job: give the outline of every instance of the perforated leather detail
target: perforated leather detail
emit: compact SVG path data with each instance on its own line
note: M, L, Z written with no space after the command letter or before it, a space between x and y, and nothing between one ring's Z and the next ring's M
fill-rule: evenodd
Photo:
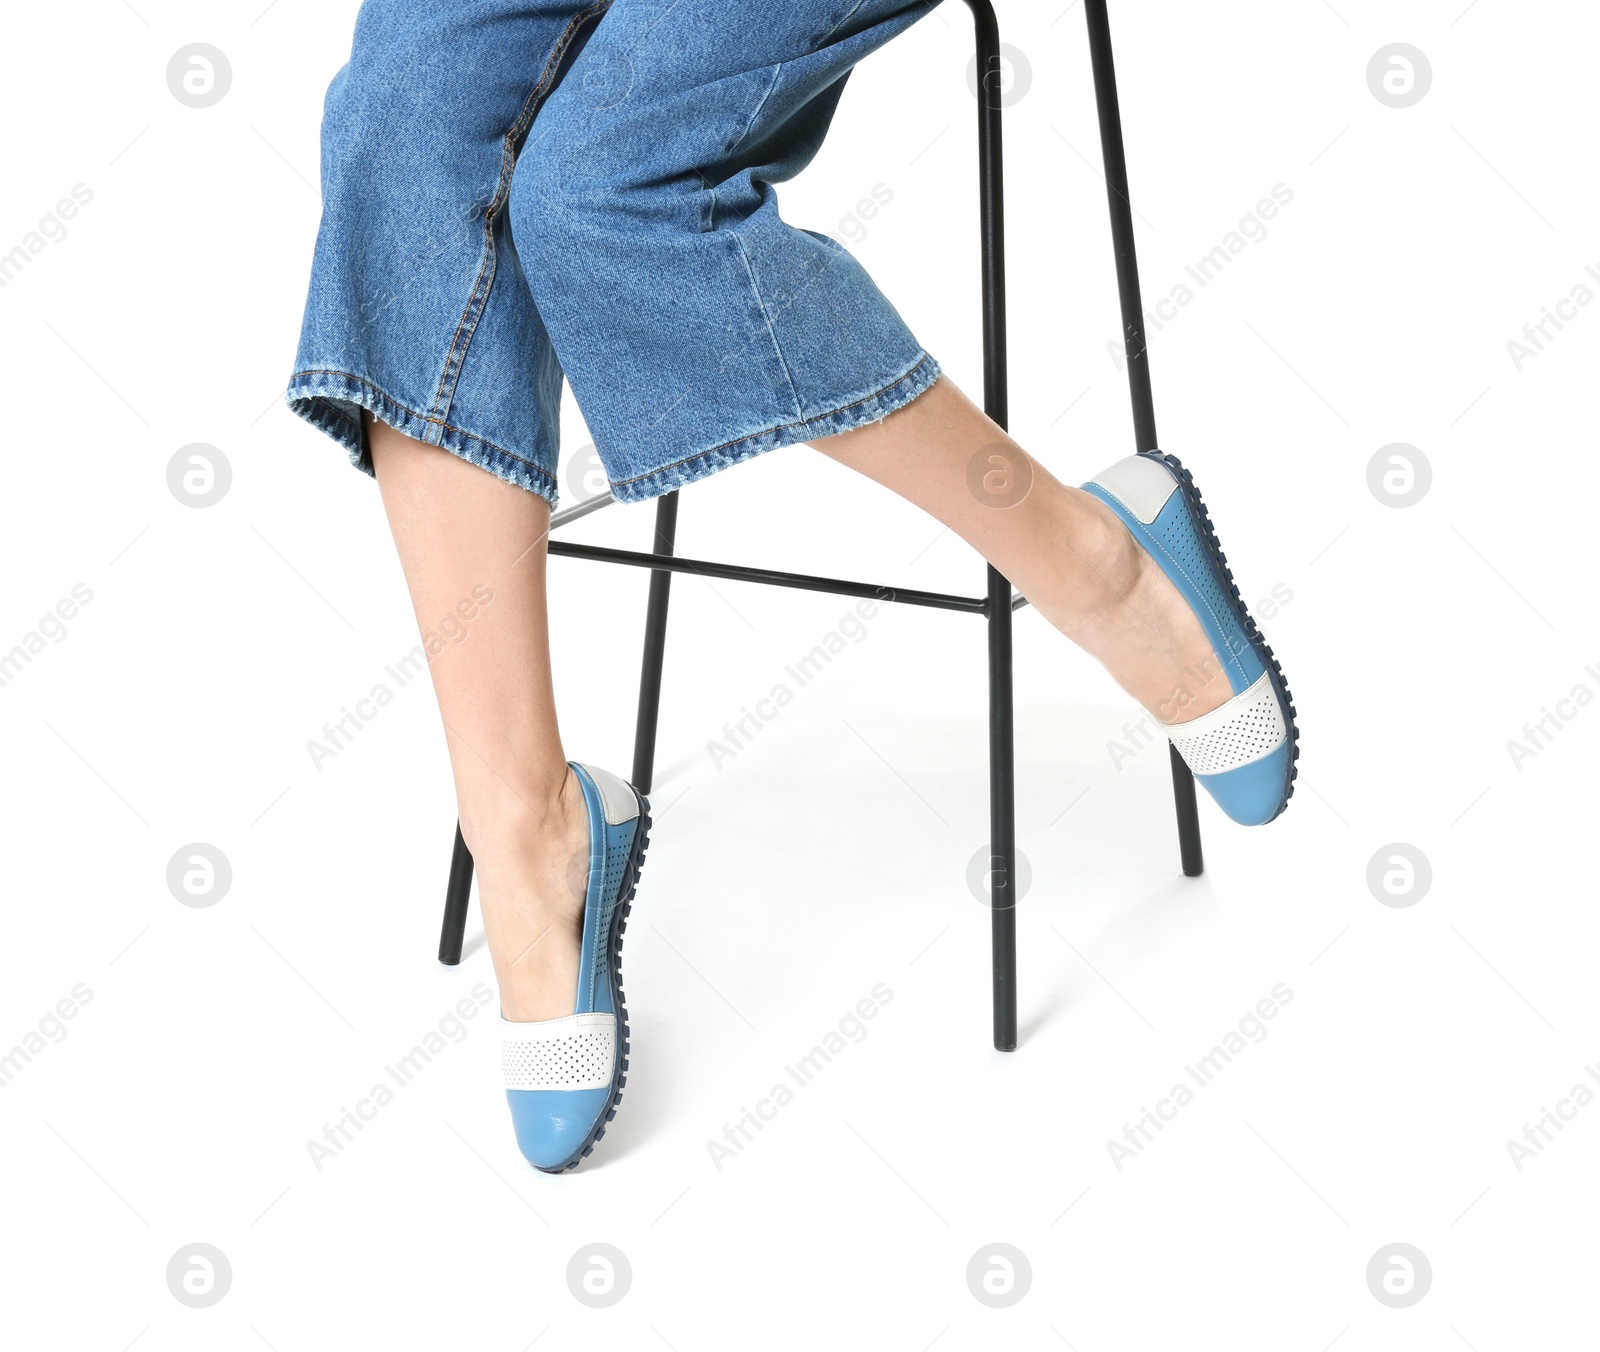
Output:
M1265 674L1246 691L1207 715L1167 729L1169 738L1194 775L1220 774L1256 760L1279 748L1288 733L1278 700Z
M521 1090L570 1090L604 1088L611 1084L616 1045L615 1022L613 1016L589 1014L530 1024L503 1023L502 1064L505 1088Z
M603 899L597 931L600 940L595 946L595 961L594 976L597 983L605 980L610 930L615 918L615 911L627 884L627 873L633 836L628 830L607 830L606 854L600 894Z
M613 832L608 835L601 894L610 902L619 894L622 888L630 853L632 838L631 833Z
M1202 598L1216 620L1228 632L1236 628L1232 608L1218 580L1198 534L1180 498L1170 505L1158 522L1151 529L1157 539Z

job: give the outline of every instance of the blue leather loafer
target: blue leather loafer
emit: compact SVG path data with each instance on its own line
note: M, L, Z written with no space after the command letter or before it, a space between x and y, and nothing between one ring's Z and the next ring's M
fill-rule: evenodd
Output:
M590 852L579 975L573 1014L539 1022L501 1021L503 1074L517 1142L526 1160L545 1172L558 1173L572 1167L589 1154L614 1115L625 1082L628 1059L628 1027L620 974L620 951L627 915L641 870L650 826L647 800L626 781L597 768L571 763L583 792L589 824Z
M1280 815L1292 793L1298 749L1294 707L1279 664L1244 605L1192 477L1175 457L1156 450L1122 459L1082 486L1110 507L1173 582L1198 616L1231 683L1232 697L1217 709L1187 722L1164 725L1165 732L1195 776L1230 818L1245 825L1263 824Z

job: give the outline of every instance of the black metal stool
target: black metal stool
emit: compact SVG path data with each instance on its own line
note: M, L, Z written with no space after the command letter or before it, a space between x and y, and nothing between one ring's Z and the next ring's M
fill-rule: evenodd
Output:
M550 554L651 568L632 780L646 794L652 785L671 574L680 572L979 614L988 622L993 1036L996 1049L1015 1050L1017 1038L1015 959L1016 907L1010 892L1015 856L1011 613L1027 603L991 565L983 597L944 594L684 558L674 554L679 492L658 499L653 554L551 540ZM996 17L990 0L967 0L975 21L980 92L978 102L984 377L984 412L1002 428L1008 420L1006 356L1001 121L1002 68ZM1105 0L1085 0L1135 427L1136 451L1157 446L1117 92ZM474 864L457 825L438 959L449 966L459 963ZM1169 747L1183 873L1198 877L1203 866L1193 778L1175 749ZM551 532L613 502L604 495L554 515Z

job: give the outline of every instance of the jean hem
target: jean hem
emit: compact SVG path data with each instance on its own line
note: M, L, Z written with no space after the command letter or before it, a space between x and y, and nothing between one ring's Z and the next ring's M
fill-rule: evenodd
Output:
M362 409L410 438L446 450L513 485L533 492L555 507L557 498L557 479L544 468L446 420L425 415L396 400L381 387L354 374L339 370L312 368L293 373L284 400L292 411L345 447L352 466L374 477L370 448L361 417Z
M917 398L938 379L942 371L936 359L922 350L910 367L894 380L863 397L813 417L768 428L698 452L659 469L612 483L612 494L619 502L641 502L651 500L766 452L786 446L842 433L879 421Z

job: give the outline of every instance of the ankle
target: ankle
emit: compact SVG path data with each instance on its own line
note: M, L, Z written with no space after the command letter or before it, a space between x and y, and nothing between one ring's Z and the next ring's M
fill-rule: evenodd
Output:
M1093 649L1095 637L1126 622L1128 606L1137 604L1137 597L1146 584L1148 569L1159 570L1113 511L1087 492L1074 488L1067 490L1067 516L1058 535L1070 545L1080 583L1069 590L1062 613L1052 617L1065 634L1076 643Z
M462 835L474 859L483 897L505 894L524 896L531 895L548 892L550 878L576 879L560 889L562 895L547 900L564 910L574 891L581 906L588 861L587 811L580 784L569 768L561 779L544 793L513 793L502 784L480 801L462 801L460 807Z

